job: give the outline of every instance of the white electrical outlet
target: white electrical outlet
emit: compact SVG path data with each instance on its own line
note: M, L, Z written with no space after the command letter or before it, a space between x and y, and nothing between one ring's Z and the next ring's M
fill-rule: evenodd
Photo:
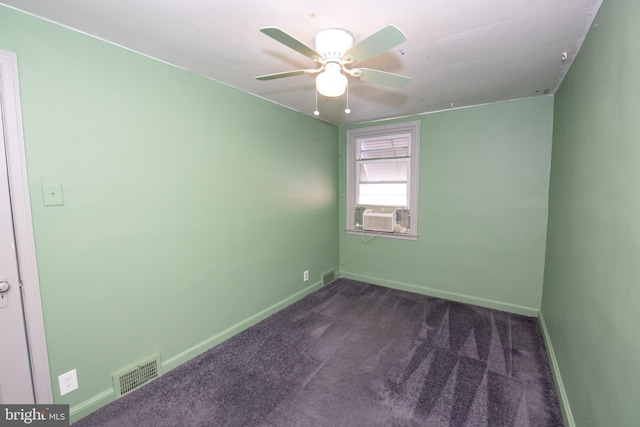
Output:
M305 270L303 274L303 279L305 282L309 280L309 271L307 270Z
M76 369L63 374L59 375L58 380L59 378L60 395L62 396L74 390L78 389L78 385L77 374Z

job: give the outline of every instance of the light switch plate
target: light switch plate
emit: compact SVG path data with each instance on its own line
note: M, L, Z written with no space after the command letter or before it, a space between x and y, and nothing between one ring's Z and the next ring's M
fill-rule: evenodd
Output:
M62 184L58 183L52 184L42 184L43 197L44 201L44 206L64 206L64 201L62 188Z

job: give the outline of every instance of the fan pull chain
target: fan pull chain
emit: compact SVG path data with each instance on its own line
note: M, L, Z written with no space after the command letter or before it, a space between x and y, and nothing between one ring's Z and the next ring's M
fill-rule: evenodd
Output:
M316 87L315 94L315 108L314 115L317 116L319 115L318 106L318 94L317 89Z
M347 84L346 89L346 106L345 113L348 114L352 111L349 108L349 87Z

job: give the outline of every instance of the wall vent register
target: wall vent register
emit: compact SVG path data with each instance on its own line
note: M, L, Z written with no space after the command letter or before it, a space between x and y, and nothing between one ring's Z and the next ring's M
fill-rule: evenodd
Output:
M112 379L115 392L117 398L129 393L154 379L158 378L161 374L160 356L156 354L131 366L123 369L113 374Z

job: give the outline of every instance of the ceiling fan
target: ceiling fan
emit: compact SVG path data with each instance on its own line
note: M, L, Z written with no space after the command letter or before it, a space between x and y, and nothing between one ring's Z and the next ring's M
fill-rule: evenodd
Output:
M259 76L255 78L263 81L306 74L311 75L317 74L316 81L317 92L328 97L339 97L346 91L348 82L347 75L362 80L395 88L402 88L409 82L411 78L396 74L368 68L346 68L358 61L363 61L378 55L394 47L407 40L406 36L400 29L393 25L389 25L354 45L354 38L351 33L343 29L333 28L321 31L314 37L315 50L294 37L277 27L266 27L259 30L279 42L300 53L309 57L321 66L316 69L302 69Z

